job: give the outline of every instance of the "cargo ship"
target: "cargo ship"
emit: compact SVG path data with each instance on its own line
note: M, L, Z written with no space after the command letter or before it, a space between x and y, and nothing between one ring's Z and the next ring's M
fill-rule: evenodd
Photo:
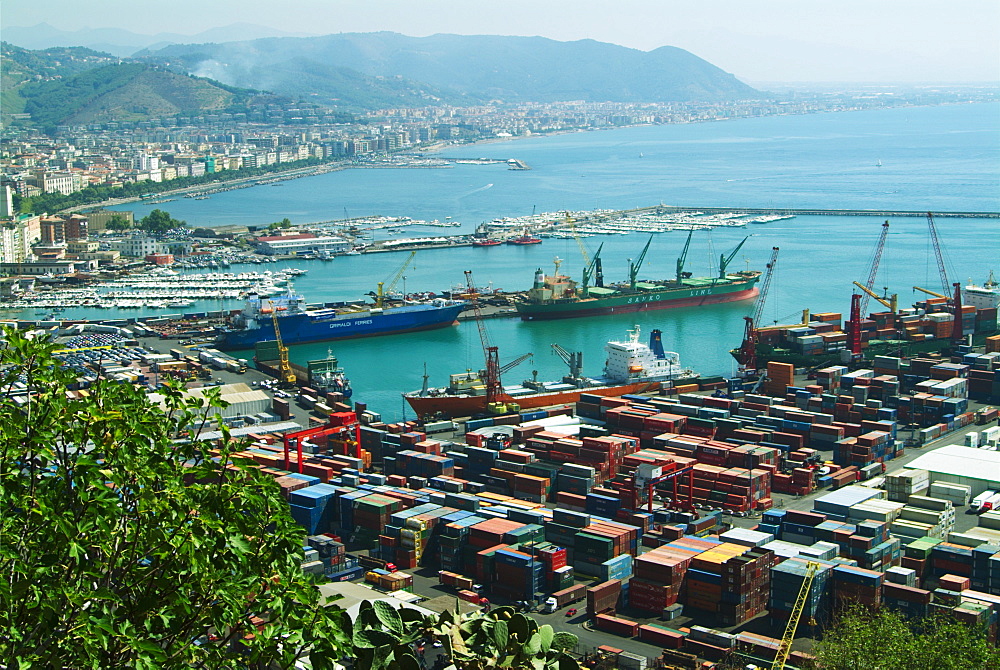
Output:
M582 284L567 276L559 274L559 259L553 275L547 277L541 269L536 270L534 285L515 306L522 320L544 320L613 314L680 307L697 306L752 299L759 293L756 286L762 272L751 270L728 273L727 267L745 242L746 238L729 254L720 256L719 274L715 277L695 278L683 269L693 230L689 234L682 255L677 260L676 276L669 280L638 281L637 276L649 246L648 242L636 262L630 262L629 282L604 285L599 251L584 269ZM595 280L595 286L589 286L591 278Z
M663 350L661 330L652 330L648 345L640 341L640 328L635 326L624 341L608 341L604 348L607 357L602 376L592 378L582 376L582 353L569 353L557 344L551 346L569 366L571 372L560 381L544 382L534 378L512 386L505 386L498 402L504 405L507 412L577 402L582 394L609 396L656 391L666 383L698 378L693 371L681 367L678 353ZM419 417L450 417L471 416L485 412L487 408L486 386L483 380L484 371L451 374L449 386L445 388L427 388L427 375L422 390L403 394L407 402Z
M393 334L441 328L455 324L460 311L466 306L467 302L437 298L425 301L380 307L372 305L331 307L308 309L303 296L290 290L286 294L267 298L256 294L248 296L244 309L234 314L225 325L217 330L217 346L221 349L252 349L257 342L276 339L275 324L279 327L281 340L286 344L297 344Z

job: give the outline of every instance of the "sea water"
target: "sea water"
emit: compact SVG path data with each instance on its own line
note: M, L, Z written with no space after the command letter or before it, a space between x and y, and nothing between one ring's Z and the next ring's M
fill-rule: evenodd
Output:
M408 228L405 236L471 232L483 221L544 211L610 209L666 204L699 206L1000 212L1000 141L996 103L774 117L575 133L445 149L443 157L519 158L533 169L513 172L504 165L459 165L450 169L355 169L217 194L206 200L183 199L161 205L131 204L138 218L157 206L194 226L262 225L285 218L302 223L373 214L459 221L461 228ZM762 323L796 323L802 310L848 312L853 281L866 281L882 218L850 216L802 216L773 223L695 233L686 269L702 277L747 235L751 235L730 268L762 270L774 245L781 248ZM730 374L735 368L728 350L739 345L750 301L712 306L543 322L496 319L485 321L488 339L500 349L502 363L532 351L534 358L507 373L506 384L526 378L557 379L567 371L550 344L583 352L585 373L601 374L606 340L626 338L626 330L638 324L644 339L652 328L662 329L665 348L680 352L682 363L705 375ZM357 398L389 420L412 416L399 394L420 387L425 364L431 385L446 385L448 374L483 367L482 341L476 323L466 322L456 327L419 333L291 347L291 359L300 364L335 352L351 378ZM552 273L555 257L562 259L561 271L578 278L584 261L575 240L547 239L539 246L420 250L396 287L411 292L445 290L465 282L464 270L472 270L476 284L511 291L529 288L536 268ZM926 296L911 287L941 288L924 217L893 217L874 290L899 294L901 306ZM300 267L309 271L294 282L309 302L356 299L397 274L407 254L387 253L336 258L333 262L287 262L245 269ZM951 280L983 282L991 269L1000 271L1000 223L997 219L936 218ZM606 281L625 280L629 259L637 258L648 236L635 234L584 238L591 255L602 241ZM675 232L655 235L639 278L671 278L686 235ZM237 303L200 302L192 310L237 307ZM85 313L92 318L136 315L103 311ZM68 309L63 318L85 316ZM873 299L868 311L882 310Z

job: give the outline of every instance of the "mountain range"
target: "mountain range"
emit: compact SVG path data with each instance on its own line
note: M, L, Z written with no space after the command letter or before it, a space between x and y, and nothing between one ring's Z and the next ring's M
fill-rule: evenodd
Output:
M44 127L107 120L139 121L166 116L234 110L261 102L261 93L312 107L325 107L340 115L386 108L438 105L466 106L496 102L504 103L580 101L597 102L720 102L763 97L761 93L706 61L682 49L667 46L648 52L590 40L563 42L537 37L435 35L421 38L384 32L339 34L320 37L273 37L224 43L178 44L139 51L128 59L82 47L53 47L36 51L2 42L2 110L4 122L29 114L33 122Z
M38 50L56 47L79 46L121 57L127 57L139 50L149 48L156 49L170 44L181 43L225 42L256 39L264 37L287 36L304 36L304 33L289 33L249 23L235 23L227 26L214 28L192 35L186 35L174 33L141 34L118 28L88 28L72 31L60 30L46 23L25 27L5 26L3 32L5 41L27 49Z
M334 71L353 70L366 77L395 78L432 96L458 95L474 100L500 100L506 102L551 102L572 100L632 102L712 102L761 97L760 93L710 63L682 49L666 46L647 52L592 40L562 42L540 37L442 35L412 37L390 32L372 33L350 33L304 38L270 38L218 44L177 44L136 53L135 58L163 63L235 86L265 90L292 96L327 94L304 86L326 68ZM324 101L337 104L330 96Z

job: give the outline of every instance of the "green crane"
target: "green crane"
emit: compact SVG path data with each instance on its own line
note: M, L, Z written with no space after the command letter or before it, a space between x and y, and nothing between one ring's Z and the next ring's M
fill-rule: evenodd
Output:
M677 260L676 277L677 284L680 284L685 276L683 270L694 230L694 228L691 228L682 252L680 256Z
M635 291L636 287L637 275L640 269L653 237L652 235L651 235L638 258L634 263L629 258L629 263L630 267L629 274L630 288Z
M719 279L725 279L726 275L726 271L728 266L745 243L749 237L748 235L741 241L731 253L727 256L724 254L720 256Z
M599 270L601 262L600 257L601 251L603 247L603 242L599 247L592 260L587 263L583 270L582 277L582 283L581 292L584 297L588 296L588 291L590 280ZM598 282L598 286L604 282Z

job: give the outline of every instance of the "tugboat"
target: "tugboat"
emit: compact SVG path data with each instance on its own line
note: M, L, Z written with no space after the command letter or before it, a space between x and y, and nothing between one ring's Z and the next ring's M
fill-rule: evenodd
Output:
M477 239L472 242L472 247L485 247L498 246L502 244L500 240L488 238L486 239Z
M523 246L526 245L540 244L543 242L540 238L529 235L527 233L515 238L511 238L506 241L506 244Z

